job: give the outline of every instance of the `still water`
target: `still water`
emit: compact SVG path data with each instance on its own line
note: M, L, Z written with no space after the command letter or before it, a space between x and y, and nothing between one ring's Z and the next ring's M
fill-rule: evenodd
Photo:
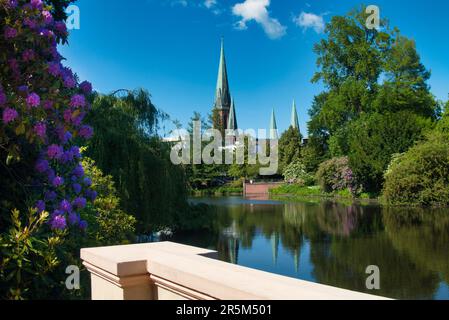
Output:
M212 205L214 209L214 224L209 231L180 234L175 234L170 240L177 242L216 250L223 261L291 277L347 289L399 299L449 299L449 209L425 209L385 208L371 203L341 203L329 201L250 200L239 197L221 197L219 198L195 198L192 202ZM380 269L380 290L368 290L365 283L368 276L365 272L369 265L377 265Z

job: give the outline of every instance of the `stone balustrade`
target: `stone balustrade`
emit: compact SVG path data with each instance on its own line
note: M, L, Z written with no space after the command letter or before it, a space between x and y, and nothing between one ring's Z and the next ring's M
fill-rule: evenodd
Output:
M91 274L92 294L92 300L324 300L361 300L384 299L379 297L299 280L265 272L223 262L216 259L217 253L209 250L167 242L156 243L82 249L81 256L83 263Z

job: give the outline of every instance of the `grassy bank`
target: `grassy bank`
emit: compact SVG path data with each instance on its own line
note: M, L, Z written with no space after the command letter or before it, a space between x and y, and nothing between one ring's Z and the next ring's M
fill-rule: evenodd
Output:
M348 190L337 191L332 193L327 193L322 191L319 186L302 186L294 184L285 184L270 190L270 194L274 196L280 196L303 197L310 197L329 198L352 199L361 199L365 200L372 199L376 199L376 196L371 196L366 193L362 193L360 196L356 197Z

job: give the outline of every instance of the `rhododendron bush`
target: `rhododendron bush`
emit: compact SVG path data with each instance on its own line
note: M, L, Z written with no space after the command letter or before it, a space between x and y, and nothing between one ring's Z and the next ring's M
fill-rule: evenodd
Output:
M102 226L114 222L110 216L97 214L97 207L94 203L99 188L98 173L93 182L83 168L81 150L86 141L92 137L93 129L83 121L90 108L89 100L93 87L87 82L80 83L75 74L62 63L63 59L57 49L57 43L66 40L68 35L62 13L71 0L0 0L0 253L0 299L45 298L84 297L88 286L84 285L81 291L69 292L65 285L65 268L70 265L80 265L79 250L82 246L99 245ZM119 210L115 215L124 221L128 217ZM132 231L132 220L128 229ZM108 200L112 195L104 195Z
M96 194L90 187L92 182L85 177L78 143L93 136L93 129L82 122L90 107L86 97L92 93L92 87L89 82L78 83L76 75L61 63L62 58L57 49L58 39L65 39L67 35L66 24L61 21L55 21L51 13L52 7L47 5L40 0L1 0L0 11L2 19L2 28L0 36L0 57L1 61L0 76L0 106L1 110L0 141L4 165L14 167L14 163L23 162L31 168L26 183L22 185L28 206L37 208L38 212L46 211L50 213L48 221L49 227L54 230L62 230L73 227L83 230L87 229L87 223L80 218L80 211L84 209L89 202L95 200Z

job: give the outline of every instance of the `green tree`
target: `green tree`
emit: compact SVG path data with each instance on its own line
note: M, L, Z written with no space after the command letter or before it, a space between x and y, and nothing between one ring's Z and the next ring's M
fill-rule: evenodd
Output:
M188 211L185 173L183 167L173 165L170 160L171 144L162 142L157 133L157 128L160 118L160 113L151 102L150 95L144 90L126 92L120 97L116 95L106 96L98 95L93 102L91 111L88 117L95 130L95 134L88 146L86 155L94 160L99 168L106 174L113 177L121 203L121 207L135 216L138 222L137 230L141 232L148 232L159 228L176 225L180 215Z
M432 124L430 120L405 111L385 114L374 113L365 115L351 124L348 130L349 157L351 166L360 183L364 186L365 190L371 192L378 192L382 187L384 173L390 162L393 154L406 152L416 141L422 139L426 130L431 128Z
M298 128L289 127L289 129L283 133L279 141L279 172L283 172L286 167L300 157L301 152L302 140L302 136Z
M327 37L319 42L315 47L318 69L312 81L316 82L321 81L327 90L316 96L310 111L311 120L308 124L311 150L320 150L327 158L332 157L350 156L351 165L357 175L371 191L379 192L383 179L383 172L391 159L392 154L405 151L418 139L422 136L423 118L435 120L440 116L439 105L431 93L427 82L431 74L422 63L414 42L402 36L397 28L390 29L386 20L381 22L382 27L378 30L370 30L366 28L365 23L367 17L363 5L360 10L356 10L345 16L335 16L326 27Z

